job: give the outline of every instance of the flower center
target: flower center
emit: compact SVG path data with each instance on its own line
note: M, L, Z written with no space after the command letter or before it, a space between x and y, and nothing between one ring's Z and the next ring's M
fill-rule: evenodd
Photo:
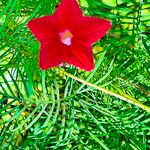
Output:
M72 42L71 40L73 36L73 35L69 30L65 30L64 32L59 33L60 39L60 41L64 44L68 46L70 46Z

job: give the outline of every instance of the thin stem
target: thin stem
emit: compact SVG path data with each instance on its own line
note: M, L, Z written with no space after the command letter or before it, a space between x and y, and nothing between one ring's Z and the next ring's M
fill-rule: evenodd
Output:
M132 97L124 93L123 92L123 96L113 92L102 87L96 85L84 80L77 77L69 73L68 73L61 69L62 70L59 70L60 73L65 75L71 78L84 84L88 86L92 87L101 91L105 93L120 99L132 104L134 104L134 105L139 107L148 112L150 112L150 107L143 105L143 104Z
M42 83L43 95L45 99L46 97L46 91L45 78L45 71L42 71Z

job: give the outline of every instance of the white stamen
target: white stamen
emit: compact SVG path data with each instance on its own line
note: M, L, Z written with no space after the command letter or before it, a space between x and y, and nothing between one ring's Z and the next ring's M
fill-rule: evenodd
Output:
M69 46L72 44L72 40L71 42L73 36L71 32L68 30L63 31L65 32L61 32L59 33L60 39L61 42L66 45Z
M62 40L63 44L66 44L64 45L70 46L71 44L71 38L68 37Z

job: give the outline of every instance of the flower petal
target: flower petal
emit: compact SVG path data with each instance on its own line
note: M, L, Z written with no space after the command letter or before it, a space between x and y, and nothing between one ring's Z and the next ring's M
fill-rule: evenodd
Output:
M111 28L111 22L107 20L99 18L91 17L83 17L81 21L80 19L80 23L77 24L73 30L73 35L75 35L75 40L82 40L83 42L91 44L102 38L107 31Z
M62 0L57 9L54 15L55 15L59 22L60 26L61 29L63 30L67 28L70 29L77 23L79 22L80 18L82 18L82 13L78 4L76 0Z
M65 55L64 61L71 64L84 70L89 71L93 69L94 68L93 59L92 53L91 46L87 46L83 44L78 42L79 43L74 42L71 46L70 49Z
M55 38L57 35L57 29L55 24L56 24L55 18L52 16L45 16L40 18L39 18L31 20L32 21L29 21L27 25L32 32L39 41L43 41L48 39Z
M64 45L57 41L57 39L53 39L53 41L45 41L41 42L40 53L40 68L44 70L45 70L54 66L57 66L63 62L65 52L64 54Z

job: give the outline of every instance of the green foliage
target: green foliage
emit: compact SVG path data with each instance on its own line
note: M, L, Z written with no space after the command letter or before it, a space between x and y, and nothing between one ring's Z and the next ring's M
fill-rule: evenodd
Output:
M98 150L102 149L107 150L111 149L124 150L143 150L150 149L150 142L149 138L150 134L150 115L145 111L135 106L100 92L95 89L86 86L62 74L58 74L55 69L51 69L44 72L39 69L38 64L38 54L39 44L27 29L26 24L30 19L45 15L52 14L57 6L58 1L50 0L0 0L0 144L0 149L14 149L33 150L38 149L42 150L47 149L83 149L87 150L91 149ZM106 18L112 20L113 27L107 35L100 41L94 44L93 47L95 58L95 70L89 73L77 69L73 67L63 68L68 72L83 79L104 87L119 94L126 93L134 97L146 105L150 105L150 90L149 92L150 82L149 78L150 70L149 66L150 62L150 26L150 5L148 0L143 1L133 0L111 0L107 1L101 0L80 0L80 5L85 15L89 15Z

